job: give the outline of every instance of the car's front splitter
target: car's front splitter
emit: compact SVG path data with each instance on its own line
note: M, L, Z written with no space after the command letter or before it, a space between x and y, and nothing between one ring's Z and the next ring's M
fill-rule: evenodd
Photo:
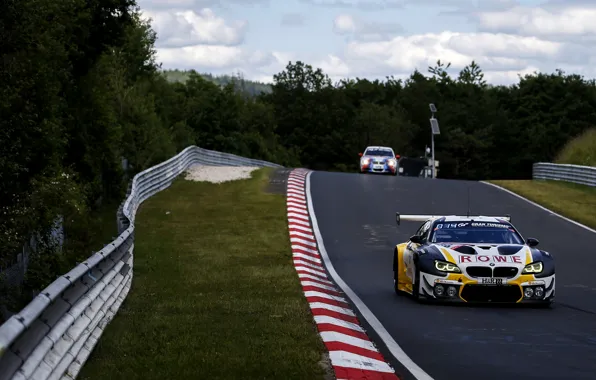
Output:
M554 300L555 292L555 275L537 279L532 275L523 275L513 279L502 285L480 285L476 279L470 278L462 274L451 274L445 278L428 273L421 272L419 294L429 300L452 303L475 303L537 304L550 303Z
M396 169L391 169L390 167L386 166L385 168L381 169L374 169L370 167L361 167L361 169L360 169L362 173L369 173L388 174L394 174L396 173Z

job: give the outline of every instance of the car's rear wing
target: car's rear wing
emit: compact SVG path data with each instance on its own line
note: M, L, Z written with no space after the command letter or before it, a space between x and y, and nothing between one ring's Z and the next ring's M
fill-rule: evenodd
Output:
M447 215L423 215L401 214L396 211L396 221L397 225L400 225L401 221L415 221L422 222L426 221L430 219L439 218ZM454 217L471 218L492 217L507 220L509 223L511 220L511 216L508 214L504 216L483 216L479 215L475 216L467 215L448 215Z

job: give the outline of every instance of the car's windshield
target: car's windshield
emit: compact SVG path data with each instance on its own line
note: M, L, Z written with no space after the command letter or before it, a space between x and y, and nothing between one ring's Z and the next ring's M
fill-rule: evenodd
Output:
M446 222L444 223L437 223L433 229L430 241L434 243L472 243L501 244L524 244L520 235L512 228L510 224L503 223L481 222Z
M393 157L393 155L391 151L390 150L372 149L367 149L364 155L371 156L380 156Z

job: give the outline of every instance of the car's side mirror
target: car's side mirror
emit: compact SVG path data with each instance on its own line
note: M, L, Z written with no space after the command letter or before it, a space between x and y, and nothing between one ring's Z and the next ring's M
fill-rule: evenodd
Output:
M536 239L534 238L528 238L526 242L529 247L536 247L539 243L540 242Z
M363 156L363 153L361 153L357 154L361 157Z
M396 159L400 159L401 156L399 155L395 155L395 157Z
M414 235L410 237L410 241L416 244L422 244L422 237L419 235Z

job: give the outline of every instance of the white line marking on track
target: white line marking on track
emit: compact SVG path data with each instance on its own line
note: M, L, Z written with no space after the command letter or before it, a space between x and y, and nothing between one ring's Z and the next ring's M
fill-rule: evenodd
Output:
M328 255L324 245L321 233L319 229L312 199L311 187L311 178L312 172L309 172L306 178L306 194L309 196L307 200L313 228L319 246L319 250L328 271L331 276L337 284L352 301L366 320L379 336L393 356L418 380L435 380L429 375L410 358L397 343L376 317L364 303L344 281L335 270ZM376 361L386 368L386 372L394 372L385 362ZM346 366L348 365L333 364L340 366ZM362 367L352 367L356 369ZM330 358L332 353L330 351Z
M338 342L347 344L369 350L378 353L378 351L370 340L365 340L345 334L337 332L329 331L319 332L324 342Z
M353 368L372 371L394 373L393 369L385 362L344 351L330 351L329 355L332 365L342 367Z
M309 304L312 310L313 309L324 309L333 311L346 315L354 317L356 315L355 314L352 310L321 302L313 302Z
M537 207L573 224L577 226L585 229L593 233L596 233L596 230L589 227L578 222L568 218L553 211L524 197L512 191L492 183L487 182L483 181L479 181L482 183L487 185L492 186L508 193Z
M339 319L334 317L328 316L314 316L314 319L317 324L328 324L335 325L364 333L365 333L363 328L357 324Z

